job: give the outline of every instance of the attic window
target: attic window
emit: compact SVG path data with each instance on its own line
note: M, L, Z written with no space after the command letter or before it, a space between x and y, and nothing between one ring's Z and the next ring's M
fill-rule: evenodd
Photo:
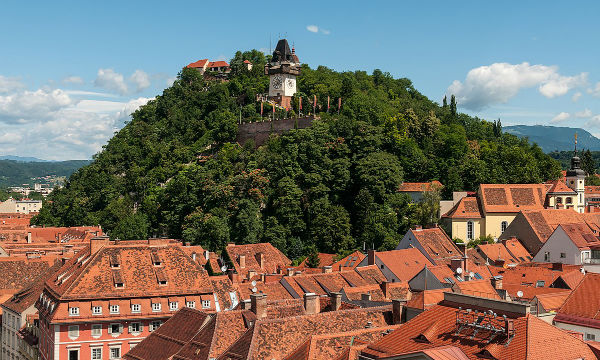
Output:
M158 284L164 286L165 286L169 283L168 282L167 278L162 269L158 268L160 269L155 269L155 272Z
M111 254L110 257L110 264L111 268L120 268L120 259L118 255L119 254Z
M120 271L113 271L113 280L115 288L124 288L124 282L122 277Z
M541 280L538 280L536 283L536 287L544 287L545 285L545 281Z
M161 266L162 264L161 258L160 257L156 251L153 251L151 254L151 256L152 262L154 266Z

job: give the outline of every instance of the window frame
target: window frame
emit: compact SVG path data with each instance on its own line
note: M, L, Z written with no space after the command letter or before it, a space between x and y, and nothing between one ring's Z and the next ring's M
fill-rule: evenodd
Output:
M102 307L100 306L92 306L92 315L102 315L103 311L102 312ZM95 310L99 310L98 312Z
M120 312L120 306L118 305L109 305L109 313L112 314L119 314ZM115 309L117 310L112 310Z
M79 307L69 307L69 316L79 316L80 314Z
M468 220L467 223L467 230L466 232L467 240L474 240L474 235L475 237L474 230L474 223L472 220Z
M98 346L94 346L96 347L90 347L90 350L91 360L102 360L102 347ZM99 353L99 357L95 357L94 355L94 351L96 350L99 350L100 354Z
M134 313L141 313L141 304L131 304L131 312Z
M92 323L90 332L92 337L97 338L102 336L102 324L93 324ZM97 331L99 332L95 334L95 331Z
M174 302L169 302L169 310L172 311L177 311L178 309L178 302L176 301L172 301Z

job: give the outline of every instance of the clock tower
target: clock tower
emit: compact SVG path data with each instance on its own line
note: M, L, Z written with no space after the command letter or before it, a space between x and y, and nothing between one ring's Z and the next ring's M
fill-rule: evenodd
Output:
M300 63L298 58L295 53L295 49L290 50L289 45L286 39L280 39L277 44L270 63L266 64L265 69L265 74L270 76L269 94L269 98L281 106L287 108L291 108L291 100L296 91L296 76L300 75Z

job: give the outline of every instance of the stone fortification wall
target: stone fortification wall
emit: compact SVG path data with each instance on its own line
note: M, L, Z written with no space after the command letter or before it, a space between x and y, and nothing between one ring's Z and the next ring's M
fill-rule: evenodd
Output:
M282 119L273 121L269 121L249 123L239 124L238 127L238 134L236 140L240 145L245 144L248 140L253 139L255 144L257 147L265 143L271 134L281 134L297 127L299 129L310 127L315 117L313 116L308 116L306 117Z

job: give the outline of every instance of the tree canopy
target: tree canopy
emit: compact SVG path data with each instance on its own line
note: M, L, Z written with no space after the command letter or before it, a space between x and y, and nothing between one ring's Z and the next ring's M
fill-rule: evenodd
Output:
M502 132L500 122L489 122L457 112L455 96L451 97L450 106L440 106L419 93L407 78L396 78L377 69L370 75L363 71L337 72L322 66L315 69L303 65L291 113L298 113L298 98L302 97L306 108L317 95L316 111L320 117L310 128L293 130L279 136L274 135L260 148L234 143L240 114L244 122L261 120L257 94L267 93L269 80L262 72L267 59L255 50L235 54L229 81L207 81L194 69L183 69L172 86L133 114L131 121L113 137L92 162L72 175L64 188L56 191L33 222L37 224L73 226L87 224L101 224L110 235L122 239L162 236L181 238L214 251L222 250L228 241L243 244L269 241L293 259L315 251L341 253L361 247L390 249L394 247L411 224L437 220L437 193L422 204L412 204L408 197L396 191L401 181L425 181L438 180L444 184L441 196L448 197L455 190L475 190L480 183L536 183L559 177L560 166L537 146ZM333 99L342 98L340 115L326 113L328 96ZM255 65L250 72L240 65L247 59Z

